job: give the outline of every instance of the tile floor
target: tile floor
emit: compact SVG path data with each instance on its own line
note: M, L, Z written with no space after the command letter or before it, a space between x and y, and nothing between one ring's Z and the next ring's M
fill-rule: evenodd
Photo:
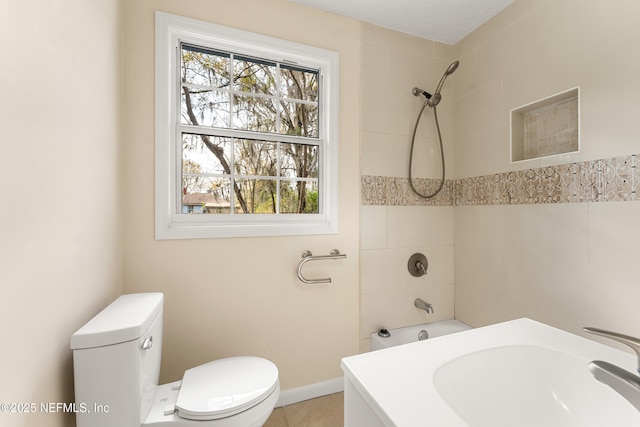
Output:
M337 393L281 407L275 408L272 414L263 427L344 427L344 393Z

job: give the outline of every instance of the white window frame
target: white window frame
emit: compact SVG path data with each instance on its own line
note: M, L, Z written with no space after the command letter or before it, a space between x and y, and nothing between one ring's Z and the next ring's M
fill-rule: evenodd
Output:
M156 29L155 144L155 239L172 239L327 234L338 233L338 97L339 53L253 33L156 11L155 18ZM319 69L320 94L319 117L320 121L319 138L321 142L318 185L319 189L319 214L208 214L198 215L182 214L180 209L181 167L181 139L178 131L180 104L180 43L188 43L265 59Z

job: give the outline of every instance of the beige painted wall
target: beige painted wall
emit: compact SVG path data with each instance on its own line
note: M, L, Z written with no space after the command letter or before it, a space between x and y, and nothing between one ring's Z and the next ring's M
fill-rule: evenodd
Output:
M125 76L124 129L125 178L126 292L161 291L165 293L165 337L161 381L178 380L186 368L221 357L246 354L265 357L275 362L280 370L281 388L286 389L315 383L341 376L340 358L358 352L358 204L359 178L358 171L360 64L360 24L356 21L293 4L284 0L189 0L183 1L150 0L124 3ZM155 9L339 52L340 56L340 113L339 120L340 193L339 234L316 236L158 241L154 240L154 13ZM347 259L304 266L308 276L327 275L332 277L333 284L306 287L295 277L296 266L305 248L316 254L328 254L333 247L348 255Z
M42 1L0 1L0 52L3 58L0 70L0 120L1 126L0 187L2 206L0 213L0 321L2 332L0 402L34 403L38 405L36 414L0 413L0 425L10 427L73 426L73 414L40 412L40 403L73 402L72 354L68 344L72 333L123 290L123 270L120 189L121 184L120 141L120 9L118 0L90 1L78 0Z
M360 241L361 245L361 310L360 351L369 351L369 335L382 327L393 328L452 318L454 310L454 295L453 206L372 206L363 204L360 209L361 221ZM434 91L444 71L453 60L453 47L368 24L363 24L362 51L362 111L361 174L370 176L407 178L412 131L425 98L412 96L414 85L430 92ZM423 112L416 138L413 177L439 179L441 171L439 145L431 108ZM438 115L442 132L447 170L446 179L453 179L453 79L448 81L443 89L443 100L438 107ZM429 261L428 275L418 278L414 277L408 272L407 263L410 256L415 252L423 253ZM418 296L434 306L434 314L429 314L414 307L413 302Z
M456 176L461 178L639 153L637 124L640 113L640 57L636 55L638 38L637 19L640 13L640 4L633 0L606 2L598 0L519 0L458 44L454 50L462 63L456 76L454 112ZM509 206L465 206L455 208L455 313L460 319L476 326L524 316L540 320L573 332L579 332L582 326L592 325L640 336L640 313L637 308L640 292L636 267L640 252L637 242L640 213L639 201L624 202L573 203ZM509 163L509 110L576 86L581 87L581 153L514 164Z

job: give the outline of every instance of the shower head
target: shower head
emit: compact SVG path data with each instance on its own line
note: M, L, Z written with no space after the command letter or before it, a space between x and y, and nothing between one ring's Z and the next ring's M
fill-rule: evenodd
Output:
M455 72L459 65L459 60L458 62L457 60L452 63L451 63L445 72L445 75L450 75L454 72Z
M440 92L445 81L448 76L455 72L459 65L459 61L453 61L455 62L451 63L444 73L439 83L433 96L435 99L436 95L440 95ZM432 102L436 100L429 100L431 101L430 106L434 106L440 101L439 96L436 102L432 105L431 104Z
M417 87L413 88L412 92L414 96L418 96L422 95L425 96L427 105L431 107L435 107L440 102L441 98L440 90L441 90L445 80L447 76L448 76L455 72L459 65L459 61L455 61L451 63L445 71L433 95L426 91Z

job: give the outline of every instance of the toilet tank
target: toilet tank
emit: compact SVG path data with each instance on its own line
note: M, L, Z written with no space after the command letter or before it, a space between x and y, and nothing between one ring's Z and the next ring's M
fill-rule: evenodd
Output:
M140 293L122 295L73 334L71 338L71 347L73 351L75 398L76 406L76 419L77 427L139 427L150 407L158 384L162 349L162 327L163 293Z

